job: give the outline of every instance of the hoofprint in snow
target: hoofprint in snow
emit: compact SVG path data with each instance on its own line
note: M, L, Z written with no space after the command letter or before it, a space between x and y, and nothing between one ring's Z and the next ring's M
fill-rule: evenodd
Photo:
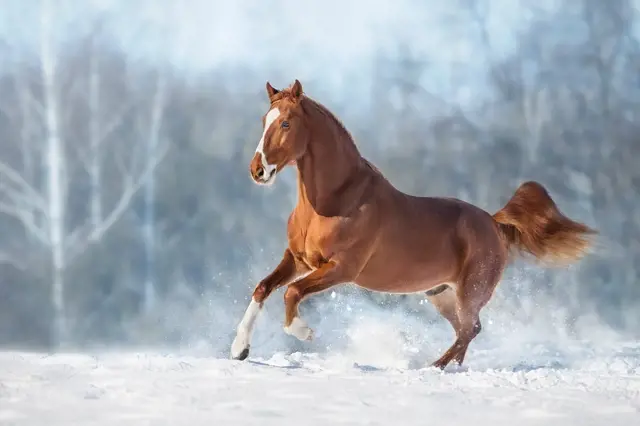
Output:
M466 369L449 368L443 372L432 368L412 367L405 361L380 358L376 361L376 353L276 354L268 358L239 361L202 356L170 355L143 353L62 354L50 355L19 352L0 352L0 425L279 425L413 425L581 425L640 425L640 344L617 344L612 351L597 350L582 346L559 353L542 345L524 349L531 354L524 363L511 358L498 348L486 350L475 348Z

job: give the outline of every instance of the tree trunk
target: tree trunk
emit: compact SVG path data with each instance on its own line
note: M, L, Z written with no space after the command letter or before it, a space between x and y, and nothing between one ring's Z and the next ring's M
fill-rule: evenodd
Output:
M145 312L148 313L152 310L155 303L155 246L155 174L151 172L145 184L145 207L144 230L144 237L146 264L145 275L144 300L143 307ZM157 81L157 86L153 101L149 134L147 141L146 156L148 164L146 168L152 168L151 162L158 154L160 131L165 100L165 79L164 75L160 74Z
M65 167L64 148L59 129L59 112L58 97L56 85L56 60L52 38L53 9L49 0L44 0L41 15L42 30L41 37L41 69L44 93L47 176L48 225L53 277L51 296L54 316L52 333L54 346L58 346L64 343L67 337L64 285L64 278L65 258L64 254L65 193L63 172Z
M89 86L90 129L90 146L91 144L90 157L89 172L91 188L90 203L90 208L91 224L93 229L98 228L102 222L103 214L102 210L101 177L101 157L100 148L101 140L99 120L100 82L97 47L93 45L91 52Z

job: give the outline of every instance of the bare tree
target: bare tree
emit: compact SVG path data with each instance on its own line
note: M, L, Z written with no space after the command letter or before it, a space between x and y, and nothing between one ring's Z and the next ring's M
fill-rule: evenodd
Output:
M153 309L156 291L155 286L155 262L156 246L155 242L156 230L155 207L156 189L155 175L151 174L145 182L144 193L144 222L143 227L145 258L145 276L143 298L143 307L145 312L148 313ZM147 169L153 169L156 153L160 150L165 151L167 146L161 139L161 127L167 96L166 77L161 71L157 77L155 90L152 98L150 112L148 119L144 121L143 117L139 117L138 124L138 132L146 142L145 157L147 164Z
M64 247L65 243L65 215L66 179L64 174L65 162L65 149L64 142L60 134L59 124L60 110L58 89L56 83L57 60L54 41L52 39L52 26L55 18L53 6L49 0L44 0L41 11L41 31L40 50L41 72L43 91L43 106L45 117L46 140L45 146L47 169L47 193L44 204L48 224L43 233L43 242L48 243L51 250L53 280L52 285L52 302L54 310L54 332L56 336L55 341L65 340L66 335L66 328L64 302L64 272L66 260ZM42 232L34 228L34 233ZM35 194L30 194L36 199Z
M43 0L40 11L41 33L38 54L41 95L18 76L14 79L19 107L19 122L23 156L22 170L12 167L10 162L0 160L0 212L19 220L29 237L49 253L51 268L51 299L54 315L52 329L53 341L59 344L67 340L68 327L66 321L65 296L65 270L89 245L100 241L103 237L124 214L137 191L142 187L166 152L166 147L157 142L158 113L154 113L150 133L155 135L152 143L133 144L128 140L110 144L108 151L104 149L104 142L115 128L123 124L126 108L112 113L100 109L101 82L99 61L100 53L94 48L91 55L88 80L89 128L88 149L80 148L91 183L89 218L83 223L71 224L66 213L72 174L74 156L69 155L74 147L68 144L64 126L65 115L79 110L72 105L65 105L61 91L60 64L55 36L56 10L51 0ZM110 150L118 167L121 185L116 199L107 206L103 201L104 192L101 182L101 163ZM41 163L44 186L34 185L38 158L42 159ZM155 103L162 104L162 100L154 99Z

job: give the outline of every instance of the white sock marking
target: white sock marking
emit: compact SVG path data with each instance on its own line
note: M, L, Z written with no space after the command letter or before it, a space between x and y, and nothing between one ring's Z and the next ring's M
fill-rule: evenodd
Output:
M271 165L267 163L266 157L264 153L264 147L265 137L268 130L275 120L279 117L280 113L279 108L274 108L268 112L265 118L265 124L262 136L256 149L256 153L261 153L261 158L262 166L264 170L264 174L262 179L264 183L271 184L275 179L275 175L272 176L277 165Z
M256 320L261 309L260 304L252 298L250 303L246 310L244 315L237 328L237 333L231 347L231 354L234 359L244 350L249 346Z
M284 327L284 332L295 337L302 341L311 340L313 335L313 331L307 325L305 321L298 317L294 317L293 321L288 327Z

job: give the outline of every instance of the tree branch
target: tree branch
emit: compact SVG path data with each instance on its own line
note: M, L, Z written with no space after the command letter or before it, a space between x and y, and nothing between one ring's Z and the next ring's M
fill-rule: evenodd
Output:
M133 105L133 102L129 102L116 113L113 116L99 133L97 140L95 145L84 148L77 148L78 153L78 157L83 166L88 171L93 157L99 153L93 151L100 148L108 138L124 121L127 116L127 112L131 110ZM123 172L126 169L119 163Z
M168 147L165 145L149 162L145 169L135 181L130 178L126 179L127 184L118 202L112 211L104 220L100 227L93 229L89 239L96 240L100 239L105 232L107 230L119 219L135 194L153 173L158 164L164 159L168 151Z
M131 110L133 106L133 102L129 102L121 108L107 123L102 131L100 132L99 141L101 143L117 128L122 124L124 120L127 115L127 112Z
M40 193L31 185L17 172L13 168L0 161L0 176L4 177L19 187L30 200L32 205L44 212L46 209L46 202Z
M0 264L8 264L21 271L25 271L27 269L25 263L21 261L15 257L3 252L0 252Z
M122 216L126 210L135 194L150 177L156 168L166 156L169 146L165 144L154 157L150 159L146 168L136 179L132 178L131 174L125 175L122 193L118 201L111 211L104 219L99 226L93 228L86 224L79 227L70 234L67 239L68 260L72 262L74 258L85 250L88 245L101 239L104 235Z
M33 217L23 210L14 205L0 201L0 212L13 217L20 221L24 225L25 229L37 238L42 244L47 245L49 244L49 240L45 231L37 226L34 222Z

